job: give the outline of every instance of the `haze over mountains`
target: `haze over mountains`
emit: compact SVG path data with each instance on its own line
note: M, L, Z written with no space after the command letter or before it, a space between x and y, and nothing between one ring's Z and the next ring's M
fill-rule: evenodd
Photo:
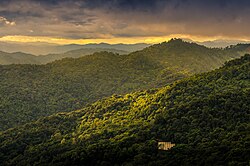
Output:
M101 51L111 52L119 54L127 54L128 52L121 50L112 49L104 48L84 48L80 49L74 50L59 54L52 54L36 56L31 54L21 53L23 52L8 53L0 51L0 64L4 65L13 64L44 64L65 58L76 58L92 54L96 52L103 52Z
M47 116L57 112L68 111L72 111L80 108L87 104L108 96L115 94L123 94L151 88L157 88L194 74L213 70L221 66L227 61L241 56L245 53L250 51L248 45L238 45L225 49L213 49L192 43L185 42L179 39L175 39L154 45L139 51L124 55L115 54L110 52L101 52L78 58L67 58L44 65L8 65L0 66L0 97L1 101L0 110L0 119L2 119L0 129L3 130L38 119L40 117Z
M133 50L137 51L147 46L146 44L127 45L123 44L113 45L103 43L101 44L97 44L79 45L75 45L59 46L64 48L66 51L68 47L68 49L72 51L69 51L58 54L51 54L36 56L34 55L21 52L8 53L6 52L0 51L0 64L4 65L11 64L44 64L65 58L77 58L85 55L89 55L94 53L97 52L105 51L110 52L121 54L127 54ZM248 52L248 47L250 51L250 44L239 44L235 45L228 45L227 48L220 48L221 51L227 52L238 49L239 50L235 52L235 54L239 54L243 55L243 54Z
M222 48L229 47L231 45L236 45L240 43L241 44L249 44L250 42L250 41L233 40L232 40L213 40L215 41L210 41L198 42L196 43L209 47L218 48Z
M87 44L83 45L77 44L61 45L48 43L40 42L26 43L4 42L0 42L0 50L4 52L12 53L17 52L21 52L29 54L37 55L58 54L64 53L70 51L78 49L90 49L88 48L94 49L98 48L99 49L111 49L120 50L128 52L132 52L144 49L152 44L141 43L133 44L110 44L106 43L94 44ZM241 43L241 44L245 44L250 43L250 41L236 40L217 40L200 42L196 41L186 38L182 39L185 41L199 43L197 44L203 45L207 47L220 48L224 48L231 45L235 45Z
M144 48L150 46L150 44L139 43L137 44L109 44L105 43L95 44L89 44L81 45L77 44L61 45L46 43L41 42L25 43L24 44L20 43L0 42L0 50L6 52L10 53L17 52L21 52L29 54L40 55L55 54L59 54L78 49L108 49L121 50L127 52L131 52L143 49Z

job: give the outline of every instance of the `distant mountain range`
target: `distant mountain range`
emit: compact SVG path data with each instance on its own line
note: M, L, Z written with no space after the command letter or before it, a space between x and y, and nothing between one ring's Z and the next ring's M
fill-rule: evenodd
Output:
M210 48L193 43L185 42L179 39L175 39L148 47L143 50L124 55L115 54L110 52L100 52L78 58L66 58L43 65L0 65L0 130L6 129L35 120L41 117L50 115L57 112L68 111L72 111L80 108L87 104L108 96L115 94L123 94L145 89L161 87L191 75L213 70L220 67L227 61L235 58L240 57L249 51L249 45L237 45L226 49ZM73 55L79 56L78 51L73 51Z
M132 52L144 49L152 44L141 43L133 44L122 44L124 43L116 44L101 43L97 44L96 43L90 44L82 44L84 45L77 44L61 45L53 44L42 42L27 43L5 42L0 42L0 51L11 53L17 52L21 52L29 54L37 55L58 54L64 53L70 51L78 49L88 48L97 49L95 48L104 49L110 49L121 50L127 52ZM193 42L207 47L224 48L231 45L241 44L245 44L250 43L249 41L235 40L218 40L199 42L189 39L185 38L184 41Z
M44 64L65 58L76 58L92 54L96 52L100 52L104 51L116 53L121 54L127 54L133 50L142 49L148 45L140 44L130 45L120 44L112 45L104 43L99 44L77 45L74 45L56 46L58 51L59 50L72 50L63 53L42 55L36 56L34 55L21 52L8 53L6 52L0 51L0 64L4 65L11 64ZM250 44L239 44L235 45L231 45L223 49L221 49L217 50L217 53L220 52L224 55L224 52L235 52L242 54L247 53L250 49ZM211 52L212 54L215 49L212 49ZM202 47L202 45L199 46ZM118 48L120 49L115 49ZM123 51L126 50L128 51ZM189 51L191 50L186 50Z
M40 42L34 43L24 43L26 44L20 43L14 43L0 42L0 50L6 52L10 53L17 52L23 52L28 54L39 55L55 54L59 54L78 49L110 49L119 50L127 52L132 52L143 49L151 45L143 43L131 44L109 44L105 43L95 44L88 44L82 45L76 44L64 45L60 45L45 43L38 43Z
M192 40L187 38L183 38L184 41L190 42L194 42L198 44L203 45L207 47L214 48L224 48L232 46L230 45L245 44L249 44L250 42L250 41L236 40L228 40L220 39L208 41L199 42L199 41Z
M212 47L221 48L230 47L231 45L235 45L240 43L241 44L249 44L250 42L248 41L232 40L215 40L213 41L197 42L197 43L208 47Z
M112 49L106 48L83 48L75 50L74 50L59 54L52 54L36 56L31 54L22 53L22 52L9 53L0 51L0 64L4 65L13 64L45 64L53 61L58 60L65 58L76 58L92 54L96 52L104 52L102 51L117 53L122 55L123 54L128 54L128 52L121 50Z

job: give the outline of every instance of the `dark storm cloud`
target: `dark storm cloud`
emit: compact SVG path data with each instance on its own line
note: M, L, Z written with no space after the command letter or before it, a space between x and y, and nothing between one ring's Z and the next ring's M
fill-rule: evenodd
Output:
M6 28L2 28L0 32L0 36L9 35L32 35L73 38L83 38L122 37L151 36L157 36L175 34L183 34L205 36L250 37L249 27L250 28L250 0L0 0L0 16L16 22L16 26L13 26L12 29Z
M159 9L162 9L166 7L166 6L172 8L176 9L179 8L185 9L187 5L191 6L200 7L201 9L208 8L212 9L219 8L224 9L222 8L231 7L236 7L240 9L243 8L249 8L250 1L248 0L82 0L84 1L79 1L77 2L82 2L82 6L94 9L96 8L117 9L124 11L132 10L136 11L140 10L144 11L146 10L155 12L159 12Z
M112 0L108 1L102 0L98 0L90 1L92 0L87 0L83 2L83 6L86 7L92 8L93 9L98 8L115 9L119 9L124 11L131 10L149 10L151 11L159 7L158 4L160 4L160 2L164 2L164 0L146 0L142 1L138 0ZM167 1L169 0L165 0L165 2Z

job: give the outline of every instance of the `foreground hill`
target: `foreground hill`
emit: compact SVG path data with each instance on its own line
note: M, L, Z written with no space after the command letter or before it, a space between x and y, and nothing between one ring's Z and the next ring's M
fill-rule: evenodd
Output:
M250 142L250 73L250 55L246 55L240 59L228 62L224 67L211 72L198 75L182 80L162 88L134 93L123 96L113 96L87 106L80 110L68 113L59 113L19 127L0 133L0 165L116 165L230 165L248 165L250 158L249 146ZM157 140L169 141L177 145L168 151L158 151L157 146Z
M103 52L75 59L69 58L44 65L16 65L0 66L0 131L9 128L35 120L43 116L47 116L57 112L68 111L72 111L81 108L86 104L114 94L123 94L140 90L160 87L193 74L212 70L220 66L227 60L241 56L240 50L228 49L230 50L211 49L192 43L188 43L177 39L149 47L143 50L126 55L120 55L112 53Z
M128 52L121 50L112 49L104 48L82 48L84 49L79 49L59 54L52 54L36 56L31 54L21 53L23 52L8 53L4 52L0 52L0 63L1 65L16 64L44 64L65 58L78 58L87 55L92 54L96 52L101 52L105 51L110 52L121 54L127 54Z

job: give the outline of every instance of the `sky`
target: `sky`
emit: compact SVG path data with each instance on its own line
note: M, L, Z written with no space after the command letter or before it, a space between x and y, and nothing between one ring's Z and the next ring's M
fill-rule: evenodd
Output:
M250 0L0 0L0 41L15 42L44 42L60 44L74 44L99 43L103 42L112 44L117 43L156 43L168 40L171 38L188 38L195 41L222 40L235 40L250 41Z

